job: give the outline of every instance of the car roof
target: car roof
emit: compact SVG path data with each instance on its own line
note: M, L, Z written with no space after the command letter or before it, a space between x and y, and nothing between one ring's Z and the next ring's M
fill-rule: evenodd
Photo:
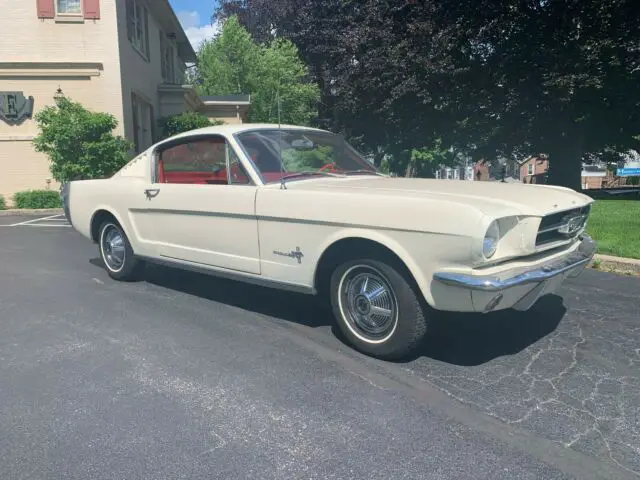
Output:
M279 128L291 130L311 130L319 132L328 132L328 131L311 127L283 124L282 125L266 123L245 123L241 124L226 124L200 128L181 133L173 136L172 139L180 138L194 135L213 134L234 134L257 129L279 129Z

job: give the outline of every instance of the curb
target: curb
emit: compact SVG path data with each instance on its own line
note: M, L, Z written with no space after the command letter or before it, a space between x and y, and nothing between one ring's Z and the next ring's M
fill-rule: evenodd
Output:
M64 213L62 208L55 208L51 209L14 209L0 210L0 217L7 216L30 216L47 215L62 214Z
M607 271L627 275L640 276L640 260L613 256L601 254L596 254L590 265L590 267L596 270Z
M598 259L602 261L620 263L630 265L635 265L640 267L640 260L638 259L627 258L623 257L619 257L601 254L596 254L594 259Z

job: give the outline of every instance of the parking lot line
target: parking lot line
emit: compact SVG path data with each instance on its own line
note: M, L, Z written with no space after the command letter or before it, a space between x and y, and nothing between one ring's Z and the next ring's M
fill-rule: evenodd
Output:
M8 226L16 226L29 225L37 222L56 218L62 216L58 214L55 215L53 215L46 217L37 218L30 220L25 221L10 225Z
M27 225L21 224L17 224L19 225L11 225L14 226L35 227L60 227L67 228L72 226L68 224L25 224Z

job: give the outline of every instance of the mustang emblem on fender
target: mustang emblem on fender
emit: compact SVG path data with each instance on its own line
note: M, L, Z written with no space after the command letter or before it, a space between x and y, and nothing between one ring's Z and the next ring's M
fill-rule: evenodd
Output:
M276 250L272 251L275 255L284 256L297 259L298 264L301 264L302 258L304 256L299 246L297 246L295 251L291 251L287 253Z

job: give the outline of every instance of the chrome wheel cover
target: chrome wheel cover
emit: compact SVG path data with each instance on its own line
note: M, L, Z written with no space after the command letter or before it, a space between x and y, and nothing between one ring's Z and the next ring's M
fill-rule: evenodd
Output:
M101 244L102 256L107 267L114 272L118 272L123 268L125 260L125 241L122 232L114 225L110 224L105 227L102 233Z
M371 343L381 343L387 340L394 332L397 324L398 314L398 303L395 293L383 274L376 269L366 265L356 265L345 272L339 284L339 305L342 316L351 332L362 340Z

